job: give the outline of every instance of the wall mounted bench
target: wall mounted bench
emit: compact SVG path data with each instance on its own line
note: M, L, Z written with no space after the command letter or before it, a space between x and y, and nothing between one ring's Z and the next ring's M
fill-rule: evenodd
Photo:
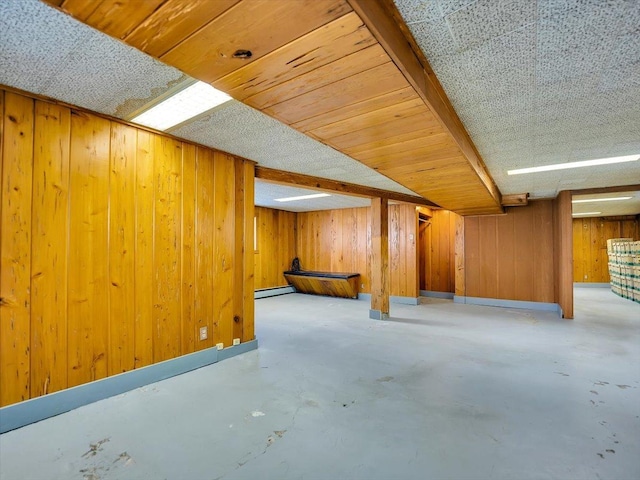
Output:
M298 292L319 295L326 295L335 297L358 298L360 274L356 273L339 273L308 271L285 271L284 275L286 279Z

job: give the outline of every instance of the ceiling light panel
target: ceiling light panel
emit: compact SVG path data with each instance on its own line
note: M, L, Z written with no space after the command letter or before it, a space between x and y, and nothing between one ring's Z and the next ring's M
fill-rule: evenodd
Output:
M572 200L572 204L587 203L605 202L612 201L623 201L632 199L634 197L628 196L623 197L600 198Z
M163 131L180 124L186 121L212 109L232 99L226 94L203 82L197 82L132 119L132 122Z
M326 197L330 196L330 194L324 193L319 193L317 194L313 194L298 196L274 199L274 201L281 202L288 202L295 201L312 199Z
M612 164L638 161L640 159L640 155L628 155L626 156L614 157L573 162L568 162L557 164L539 166L520 169L509 170L507 171L508 175L526 174L568 169Z

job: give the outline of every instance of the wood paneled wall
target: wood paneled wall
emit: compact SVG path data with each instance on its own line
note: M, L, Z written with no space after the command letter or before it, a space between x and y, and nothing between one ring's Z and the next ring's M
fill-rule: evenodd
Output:
M234 338L253 340L253 249L243 251L243 244L253 241L253 163L224 154L63 106L0 90L1 211L0 219L0 405L6 405L183 355L222 342L228 347ZM208 326L208 340L199 341L199 327Z
M554 288L554 226L553 201L532 201L527 207L506 208L506 215L465 217L464 221L465 257L465 272L466 296L476 297L556 303Z
M371 268L370 264L371 252L371 208L355 208L337 210L297 213L297 251L303 269L308 270L361 273L360 293L370 293ZM416 210L414 205L399 204L389 206L389 255L390 289L391 295L414 297L418 297L417 242L418 231Z
M419 265L420 281L420 289L423 290L455 293L455 247L456 225L462 217L447 210L433 210L433 215L428 222L419 222L419 245L420 261Z
M610 279L608 269L607 239L614 238L627 238L640 239L640 222L636 219L618 220L605 218L595 218L573 219L573 282L600 283L608 283Z
M292 260L296 257L296 213L256 206L255 211L257 230L257 249L255 253L255 289L279 287L288 285L282 273L290 269Z

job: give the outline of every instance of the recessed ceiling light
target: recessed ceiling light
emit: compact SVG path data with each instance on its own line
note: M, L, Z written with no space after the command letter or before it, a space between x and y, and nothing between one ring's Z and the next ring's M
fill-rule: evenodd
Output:
M600 212L585 212L581 213L573 213L572 216L581 216L594 215L598 215L602 213Z
M148 127L163 131L168 129L230 100L232 98L226 94L203 82L197 82L192 85L179 92L135 117L131 121Z
M319 193L317 194L313 194L301 196L289 197L282 198L278 199L274 199L274 201L282 202L286 202L300 200L310 199L317 198L326 197L330 196L330 194L324 193Z
M572 200L572 203L576 204L579 203L591 203L596 202L617 201L622 201L631 199L634 197L627 196L625 197L620 197L602 198L588 199Z
M511 170L507 171L508 175L524 174L529 173L533 173L566 169L577 168L592 166L620 163L636 161L640 159L640 155L632 155L606 158L590 160L549 165Z

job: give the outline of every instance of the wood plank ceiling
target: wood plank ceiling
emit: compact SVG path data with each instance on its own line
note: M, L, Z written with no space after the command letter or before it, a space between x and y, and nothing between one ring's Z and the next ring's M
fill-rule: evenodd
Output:
M501 212L500 195L467 134L441 90L434 89L429 66L419 61L407 41L399 41L400 27L388 16L383 19L384 5L377 0L45 0L81 21L151 55L199 80L207 82L237 99L350 156L443 207L463 215ZM250 50L250 59L233 58L236 50ZM419 71L403 63L403 56L419 66ZM392 51L394 40L402 51Z

